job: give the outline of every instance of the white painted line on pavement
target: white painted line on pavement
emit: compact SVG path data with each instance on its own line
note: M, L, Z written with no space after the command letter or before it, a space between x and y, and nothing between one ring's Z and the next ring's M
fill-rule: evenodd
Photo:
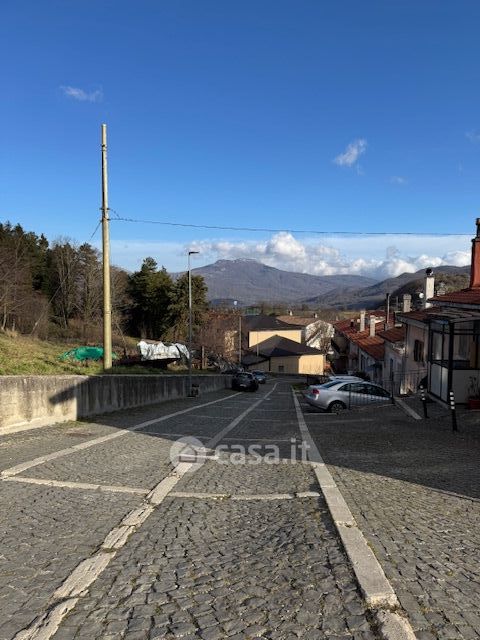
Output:
M251 405L243 412L205 444L205 448L213 448L232 430L242 421L244 417L252 411L265 400L269 399L269 397L275 390L278 384L275 384L273 388L265 395Z
M328 506L333 520L353 569L367 605L373 612L379 625L383 640L411 640L415 638L412 627L406 619L396 614L395 623L389 618L390 625L383 624L381 614L390 609L399 607L399 602L396 595L381 566L358 526L348 506L323 460L306 424L300 405L294 391L293 397L300 431L304 440L310 447L307 453Z
M74 608L80 597L84 595L90 586L105 569L116 554L126 543L130 537L153 512L155 507L161 504L170 491L191 468L192 464L181 463L150 492L141 506L125 516L118 526L114 528L108 533L98 551L81 562L70 574L53 594L46 612L40 615L25 629L20 631L14 636L14 640L49 640L56 632L61 622L68 612Z
M253 442L261 442L290 443L293 441L290 439L279 439L264 437L266 438L253 438L246 436L241 437L224 437L223 440L225 441L246 442L244 441ZM253 422L257 420L251 420ZM263 419L262 422L266 422Z
M256 501L291 500L297 498L318 498L321 494L313 491L293 493L281 493L259 494L236 494L216 493L194 492L171 492L168 497L176 498L226 500L224 499L239 501Z
M309 447L307 454L311 462L337 530L341 537L345 548L368 606L372 607L393 606L398 606L398 600L378 561L363 536L347 504L325 464L315 443L309 431L296 395L293 393L294 402L299 426L302 436Z
M35 640L47 640L55 634L63 619L68 612L74 608L78 601L78 598L72 598L62 601L55 605L52 609L36 619L29 628L16 634L13 640L27 640L35 638Z
M88 483L65 481L60 481L48 479L33 478L21 476L13 476L3 478L3 481L8 482L17 482L31 484L48 486L62 488L78 489L83 490L91 490L105 492L115 492L131 494L146 495L149 491L144 489L126 486L106 485Z
M13 640L49 640L56 632L61 622L68 612L74 608L81 596L85 595L90 586L104 570L116 554L127 542L129 538L148 518L157 506L171 493L173 488L188 471L198 469L201 465L192 463L180 462L171 473L155 486L145 498L141 506L125 516L117 527L115 527L108 533L98 551L88 558L82 561L70 574L52 596L46 612L37 616L27 628L20 631L14 636ZM206 444L205 448L212 448L249 413L254 409L275 390L276 384L271 391L245 410ZM165 415L158 420L152 420L130 429L131 430L166 419ZM186 410L178 412L169 416L182 414L204 405L198 405ZM223 399L207 403L212 404Z
M52 460L72 454L126 435L157 423L159 423L174 417L188 413L200 408L228 400L240 394L236 393L219 399L198 405L137 424L133 426L124 428L119 427L117 432L78 444L34 459L4 470L0 474L0 478L10 477L18 474L26 470Z
M407 405L405 401L404 401L399 398L395 398L395 404L399 406L405 413L416 420L422 420L422 417L413 409Z

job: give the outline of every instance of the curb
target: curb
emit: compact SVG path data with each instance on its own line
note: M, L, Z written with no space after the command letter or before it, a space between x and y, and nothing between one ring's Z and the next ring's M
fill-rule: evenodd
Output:
M298 400L293 390L293 396L299 428L304 440L309 445L308 456L325 499L332 518L356 577L361 591L375 623L382 640L416 640L416 636L407 618L399 614L400 605L394 590L387 578L381 566L358 526L353 515L323 460L317 447L311 436Z

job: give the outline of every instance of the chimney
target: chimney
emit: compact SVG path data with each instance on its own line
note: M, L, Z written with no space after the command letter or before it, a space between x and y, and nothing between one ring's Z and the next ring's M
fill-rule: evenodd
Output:
M407 313L411 311L411 295L409 294L404 294L403 297L403 313Z
M480 287L480 218L476 218L476 225L477 229L476 233L476 237L472 239L472 250L471 265L470 284L470 288L476 287Z
M360 313L360 324L359 331L364 331L365 329L365 318L366 312L365 310L361 310Z
M370 329L370 337L374 337L375 335L376 320L375 316L372 316L371 314L370 319L369 327Z
M435 279L433 274L433 270L431 268L427 268L425 274L423 305L425 309L433 306L427 300L435 295L434 288Z

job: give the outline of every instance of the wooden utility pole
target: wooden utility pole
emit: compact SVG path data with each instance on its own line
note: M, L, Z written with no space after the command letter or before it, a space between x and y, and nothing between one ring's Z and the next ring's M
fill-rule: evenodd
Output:
M109 371L112 367L112 334L111 327L112 323L111 300L110 273L110 250L109 227L108 188L107 159L107 129L106 124L101 124L102 173L102 235L103 257L103 338L104 360L104 371Z

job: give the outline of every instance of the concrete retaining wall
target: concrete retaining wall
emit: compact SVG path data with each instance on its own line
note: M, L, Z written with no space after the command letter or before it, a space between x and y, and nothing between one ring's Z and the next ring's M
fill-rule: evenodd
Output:
M125 375L79 376L0 376L0 434L13 430L19 426L40 426L123 409L153 404L172 399L186 397L188 393L188 377L177 375ZM191 382L199 385L200 394L230 387L231 375L194 375Z

